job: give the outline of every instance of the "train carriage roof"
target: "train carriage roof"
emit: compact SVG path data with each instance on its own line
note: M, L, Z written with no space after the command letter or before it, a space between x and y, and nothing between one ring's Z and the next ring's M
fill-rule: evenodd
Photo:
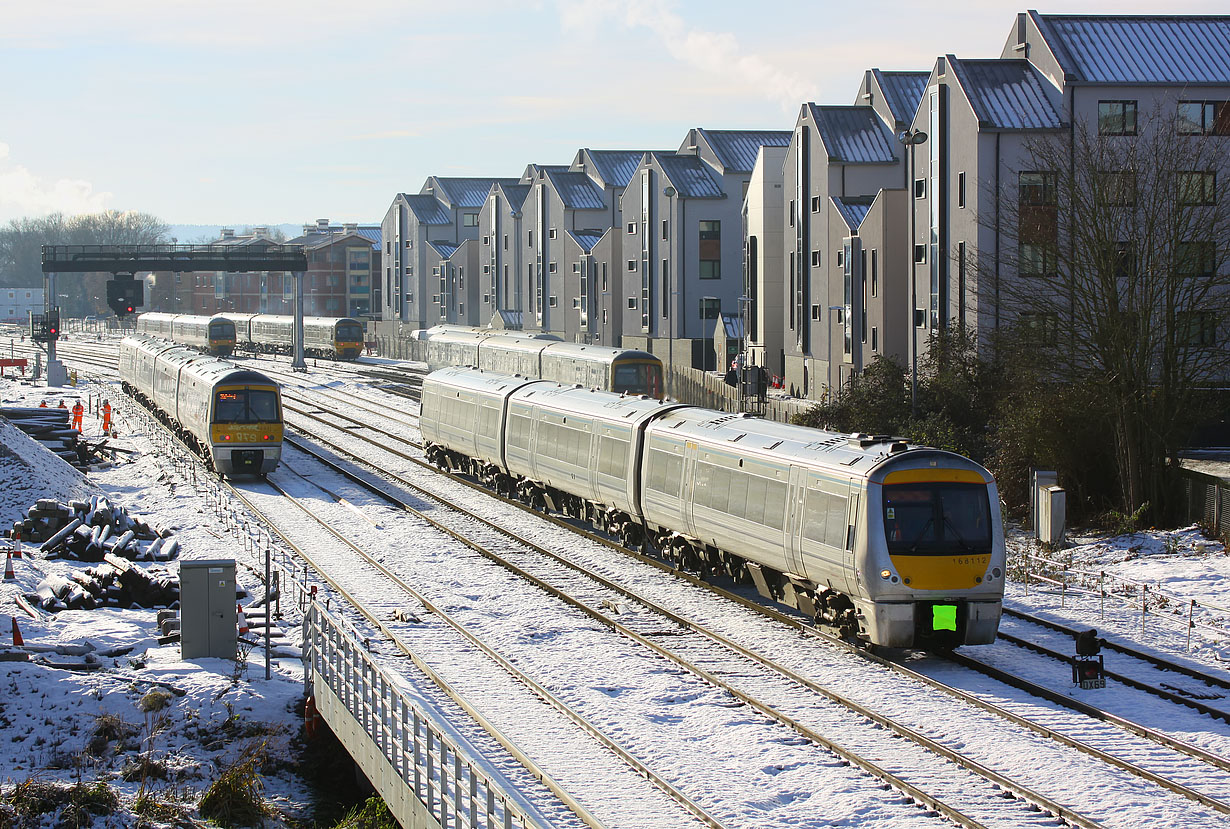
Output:
M559 342L548 345L547 353L575 359L587 359L604 362L612 362L617 359L643 359L659 363L659 358L648 352L632 349L627 349L597 345L566 342Z
M543 381L539 384L518 389L513 397L516 402L532 403L580 416L626 424L638 423L648 417L682 407L683 404L665 402L646 395L619 394L573 385L562 384L551 381Z

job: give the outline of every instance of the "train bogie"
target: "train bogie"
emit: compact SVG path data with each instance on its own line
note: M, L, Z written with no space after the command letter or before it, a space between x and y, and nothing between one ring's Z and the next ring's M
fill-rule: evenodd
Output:
M433 372L423 383L423 437L437 458L447 454L459 470L474 458L490 476L531 502L592 520L632 541L647 539L684 566L718 569L753 582L764 595L830 621L871 643L892 647L946 647L993 642L998 627L1004 584L1004 541L994 480L984 468L961 456L886 438L838 434L692 407L462 369Z

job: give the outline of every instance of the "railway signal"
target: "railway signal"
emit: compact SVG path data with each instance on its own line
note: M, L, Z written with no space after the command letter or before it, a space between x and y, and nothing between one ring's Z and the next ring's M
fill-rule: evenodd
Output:
M1072 663L1073 682L1083 689L1105 688L1104 658L1101 652L1101 644L1094 628L1076 634L1075 639L1076 656Z
M120 319L135 312L137 308L144 304L144 281L136 280L132 274L120 274L107 282L107 304Z

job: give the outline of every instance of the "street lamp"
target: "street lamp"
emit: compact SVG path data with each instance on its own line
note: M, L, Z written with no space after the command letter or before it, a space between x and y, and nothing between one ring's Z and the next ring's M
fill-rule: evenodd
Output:
M663 298L666 304L668 336L668 360L669 366L667 375L669 379L673 374L673 351L674 329L673 298L675 293L673 288L674 280L679 278L679 274L669 274L666 286L667 296ZM673 186L667 185L662 191L668 200L668 216L673 230L668 241L668 252L679 229L673 227L673 205L671 201L678 193ZM652 228L646 227L645 232L650 233ZM675 258L667 256L669 262Z
M911 370L911 419L917 419L917 328L915 317L917 306L916 264L914 250L916 242L915 215L914 171L913 148L925 142L929 136L919 129L901 131L896 138L904 145L907 165L907 198L909 209L908 217L909 221L908 232L909 243L907 254L910 267L910 306L907 318L910 335Z

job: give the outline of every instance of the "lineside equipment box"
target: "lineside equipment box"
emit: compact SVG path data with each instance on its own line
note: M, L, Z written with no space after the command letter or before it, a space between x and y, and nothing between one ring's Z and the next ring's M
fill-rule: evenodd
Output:
M180 581L181 655L183 659L214 657L234 660L237 655L236 565L233 559L180 561Z

